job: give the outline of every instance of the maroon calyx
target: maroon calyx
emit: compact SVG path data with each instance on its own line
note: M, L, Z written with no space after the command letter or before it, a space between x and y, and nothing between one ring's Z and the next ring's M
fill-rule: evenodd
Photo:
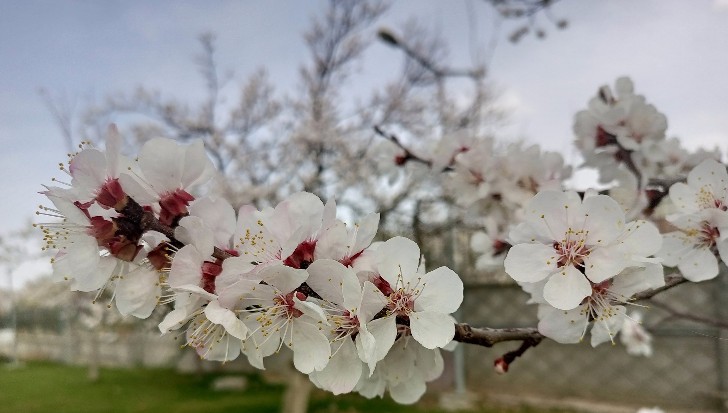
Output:
M298 269L306 269L314 260L314 253L316 244L316 240L308 240L299 244L290 256L283 261L283 264L290 267Z
M108 179L100 189L95 198L96 202L104 208L109 209L123 206L126 198L126 195L119 182L118 178L111 179Z
M159 202L161 209L159 219L164 225L172 225L175 219L188 213L187 207L190 205L188 204L196 198L181 188L179 188L162 196Z
M202 276L201 283L201 287L206 291L212 294L216 294L215 281L217 276L222 272L222 268L221 261L217 260L216 262L204 261L201 268Z

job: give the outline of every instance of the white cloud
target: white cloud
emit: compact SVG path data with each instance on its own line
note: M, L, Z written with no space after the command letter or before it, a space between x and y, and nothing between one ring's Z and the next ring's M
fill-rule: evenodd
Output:
M728 0L714 0L713 6L716 10L723 11L728 11Z

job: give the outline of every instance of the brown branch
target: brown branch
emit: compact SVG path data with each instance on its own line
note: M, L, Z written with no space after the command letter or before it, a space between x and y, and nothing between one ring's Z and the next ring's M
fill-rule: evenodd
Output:
M423 164L429 167L432 167L432 160L426 159L419 156L410 151L407 147L402 144L397 136L393 134L386 133L379 125L375 125L373 128L376 134L388 140L393 143L403 151L404 151L404 155L398 155L395 160L395 163L400 166L405 164L410 161L412 161ZM442 169L442 172L452 171L454 169L450 166L447 166Z
M664 286L658 288L646 290L635 294L627 301L636 301L648 299L662 292L672 288L683 283L687 282L688 280L681 276L677 274L668 275Z
M453 340L463 343L473 344L487 347L491 347L496 344L501 342L512 341L536 340L540 341L546 337L538 332L537 328L504 328L500 329L488 328L475 328L465 323L457 323L455 326L455 335Z
M500 329L490 328L475 328L465 323L456 323L454 340L459 342L478 345L486 347L491 347L497 343L511 341L544 340L545 336L538 332L538 329L533 327L527 328L504 328ZM656 295L688 281L680 275L672 274L667 277L665 286L659 288L647 290L635 294L626 301L632 302L651 298ZM697 316L688 315L694 320L699 321ZM710 325L716 325L714 320L708 320Z

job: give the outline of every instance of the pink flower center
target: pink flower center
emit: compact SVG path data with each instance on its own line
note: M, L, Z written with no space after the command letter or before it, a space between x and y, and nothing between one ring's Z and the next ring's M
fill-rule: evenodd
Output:
M414 297L412 293L405 291L402 287L392 293L389 297L389 302L387 306L390 313L401 316L408 316L414 309Z
M554 242L553 247L557 254L557 266L562 267L568 265L572 265L576 267L583 267L585 258L589 255L590 249L585 244L585 239L581 238L575 240L570 238L567 233L567 238L558 242Z
M715 246L720 235L719 229L713 226L709 223L707 221L703 221L698 235L698 241L700 244L709 248Z
M335 327L334 333L339 337L343 337L348 335L354 337L358 333L360 324L358 317L348 311L344 311L344 313L340 316L336 317L333 319Z
M294 296L301 301L303 301L307 298L305 294L301 292L296 291L283 295L278 295L272 299L276 304L282 307L284 311L287 318L297 318L303 315L303 312L296 308L295 307L295 302L293 298Z

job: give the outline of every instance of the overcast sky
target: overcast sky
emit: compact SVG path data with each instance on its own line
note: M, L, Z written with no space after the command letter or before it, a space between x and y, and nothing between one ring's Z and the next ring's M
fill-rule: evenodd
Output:
M204 94L204 86L192 61L198 51L197 36L206 30L217 33L219 68L235 72L233 86L259 67L266 67L279 92L295 92L299 65L307 58L301 36L311 17L324 11L324 1L70 1L0 0L0 168L2 199L0 206L0 234L23 226L43 199L35 193L56 174L58 162L66 160L62 136L37 91L42 88L83 110L87 98L101 99L108 93L132 90L140 84L192 103ZM541 41L530 35L514 46L505 39L514 26L499 23L496 14L480 1L397 1L380 24L396 30L411 16L441 32L450 43L453 66L467 66L473 43L488 51L496 38L496 47L490 51L488 76L513 111L510 134L561 152L572 162L577 160L572 146L571 120L601 84L612 83L618 76L629 75L635 81L636 89L669 118L668 135L680 137L689 148L720 145L725 156L728 138L728 0L562 0L553 7L552 15L569 20L569 28L560 32L542 16L540 22L549 35ZM360 80L350 90L354 99L375 83L383 68L398 69L401 56L384 45L375 44L357 75ZM468 25L469 10L473 11L474 29Z

